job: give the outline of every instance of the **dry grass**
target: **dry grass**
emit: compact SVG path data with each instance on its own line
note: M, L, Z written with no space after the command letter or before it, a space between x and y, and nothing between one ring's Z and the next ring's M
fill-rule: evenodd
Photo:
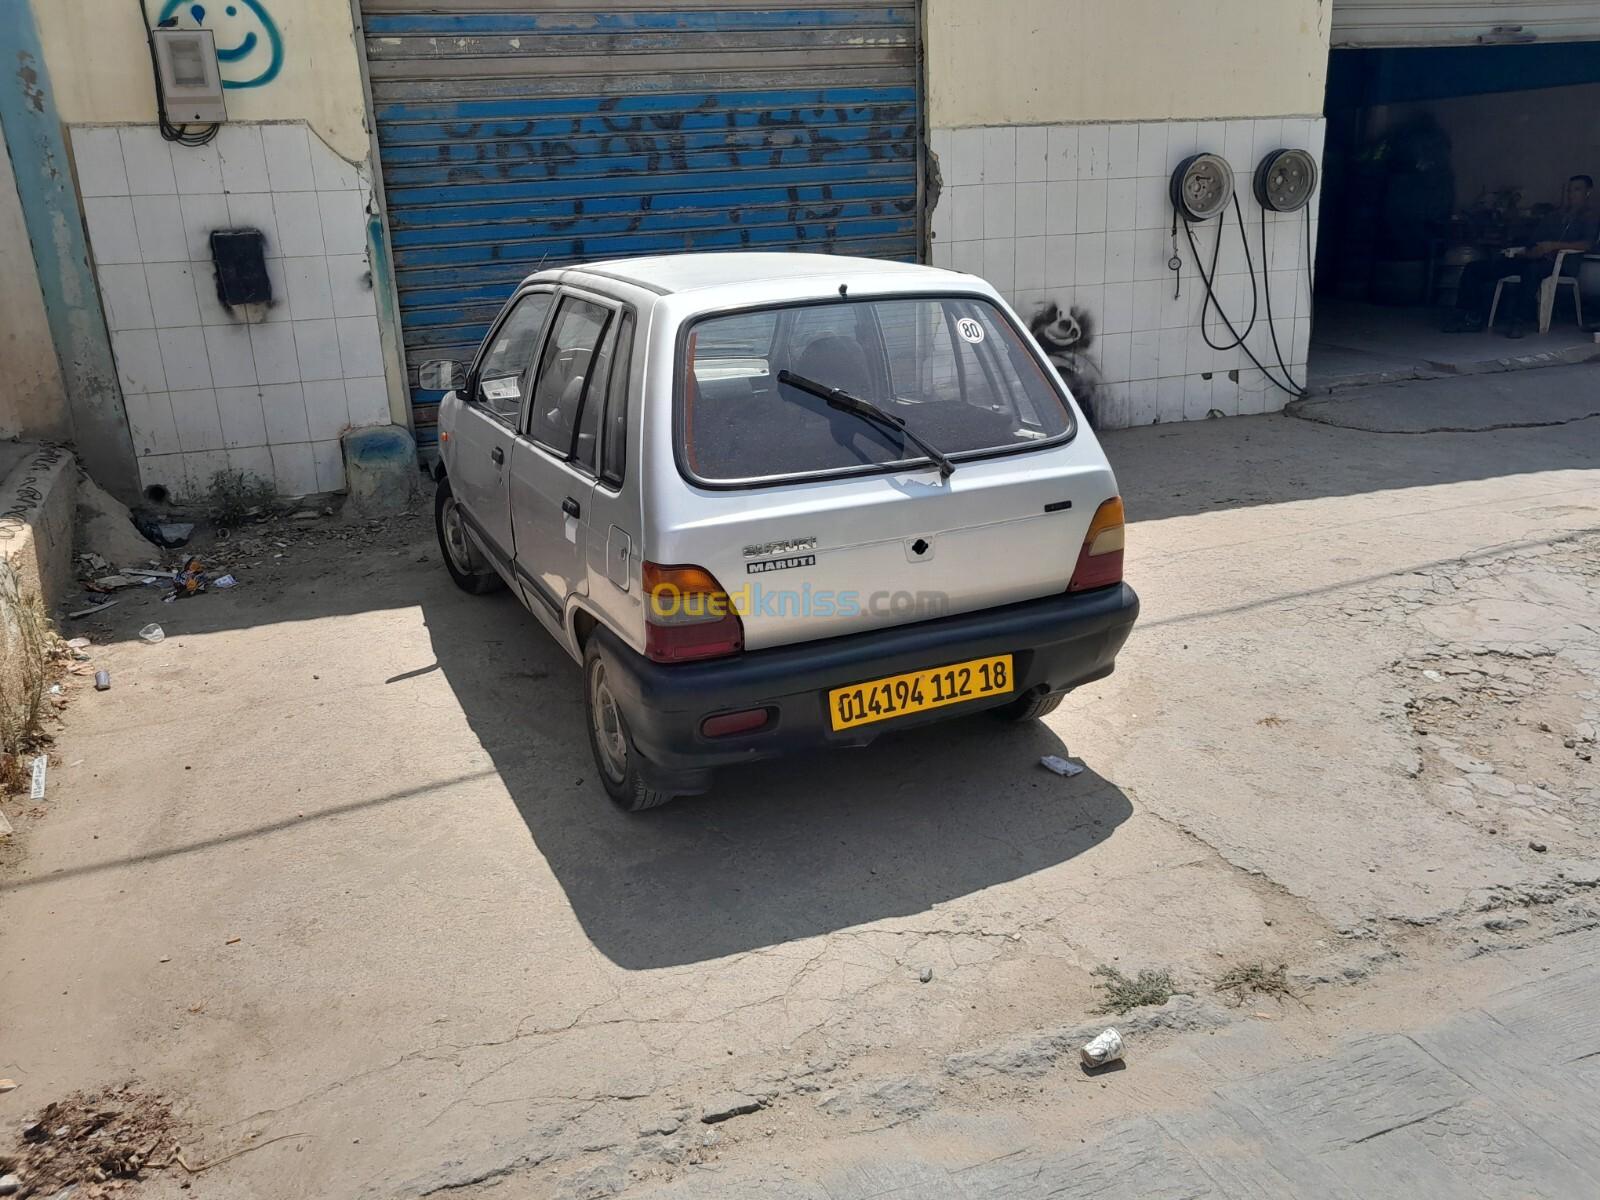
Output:
M1094 969L1093 974L1098 979L1097 986L1106 991L1106 999L1094 1011L1101 1014L1124 1014L1135 1008L1146 1006L1158 1006L1167 1002L1174 993L1174 982L1170 971L1146 969L1138 972L1137 976L1130 978L1113 966L1102 964Z
M249 471L223 470L214 473L204 498L208 517L216 526L229 529L237 528L249 518L272 507L275 500L274 485Z
M1288 983L1286 964L1270 966L1260 961L1237 965L1224 972L1216 982L1216 990L1228 997L1235 1006L1241 1005L1249 996L1258 994L1284 998L1299 998Z
M7 570L0 570L0 795L20 789L25 778L27 760L48 741L43 724L57 636L38 596L18 593L14 576Z
M74 1093L37 1111L35 1121L24 1126L22 1141L13 1155L27 1195L53 1196L70 1192L86 1197L120 1193L123 1181L140 1180L178 1160L173 1135L176 1123L167 1100L129 1085Z

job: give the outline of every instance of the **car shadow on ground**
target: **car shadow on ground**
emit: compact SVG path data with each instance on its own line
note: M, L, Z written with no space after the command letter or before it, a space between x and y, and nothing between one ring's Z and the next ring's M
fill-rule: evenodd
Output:
M1067 780L1042 769L1040 756L1069 752L1045 724L1008 725L982 714L884 737L868 748L821 752L725 769L709 793L641 814L623 814L605 797L588 750L580 670L506 593L480 599L430 586L422 607L439 666L588 937L607 958L628 969L660 968L709 960L876 921L922 913L943 902L1060 864L1107 840L1132 811L1126 795L1091 770Z

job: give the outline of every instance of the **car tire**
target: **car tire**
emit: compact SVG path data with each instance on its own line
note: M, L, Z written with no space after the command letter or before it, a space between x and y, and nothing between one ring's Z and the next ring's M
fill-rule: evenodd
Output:
M620 706L608 686L606 656L592 639L584 660L585 720L592 754L602 784L611 800L624 811L634 813L659 807L675 799L678 793L653 787L646 783L640 769L646 765L633 741Z
M1048 693L1027 695L1005 706L992 710L995 716L1005 721L1017 723L1027 722L1043 718L1058 708L1065 696L1065 692Z
M458 503L455 499L448 476L441 475L437 483L435 506L436 529L442 557L452 579L463 590L472 594L485 594L503 587L504 581L493 568L482 562L466 533Z

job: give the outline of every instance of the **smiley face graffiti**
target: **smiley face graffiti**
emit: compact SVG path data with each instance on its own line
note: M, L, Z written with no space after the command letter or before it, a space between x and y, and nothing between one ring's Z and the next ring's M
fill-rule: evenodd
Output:
M230 89L255 88L271 82L281 70L284 55L281 35L270 15L258 0L167 0L160 13L160 22L176 17L180 26L211 29L214 33L223 88Z

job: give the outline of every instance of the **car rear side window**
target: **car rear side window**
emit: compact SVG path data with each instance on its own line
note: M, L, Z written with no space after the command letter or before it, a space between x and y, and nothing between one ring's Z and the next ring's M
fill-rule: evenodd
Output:
M622 313L616 339L610 378L609 397L606 404L605 425L602 447L601 479L613 485L620 485L624 478L626 466L626 438L634 331L634 315L626 310Z
M678 433L683 459L693 477L710 482L772 481L798 476L875 468L925 459L922 452L896 431L863 420L779 378L781 371L871 402L903 421L906 427L947 455L961 456L1026 448L1071 432L1072 418L1064 400L1011 322L986 300L968 297L920 297L831 302L701 318L686 337Z
M584 390L584 395L573 454L573 462L588 474L596 474L598 450L611 375L614 368L617 339L617 322L613 321L604 342L595 355Z
M572 455L577 424L589 380L601 365L598 351L611 314L608 308L568 296L563 300L542 357L532 396L529 434L533 440L564 457Z

